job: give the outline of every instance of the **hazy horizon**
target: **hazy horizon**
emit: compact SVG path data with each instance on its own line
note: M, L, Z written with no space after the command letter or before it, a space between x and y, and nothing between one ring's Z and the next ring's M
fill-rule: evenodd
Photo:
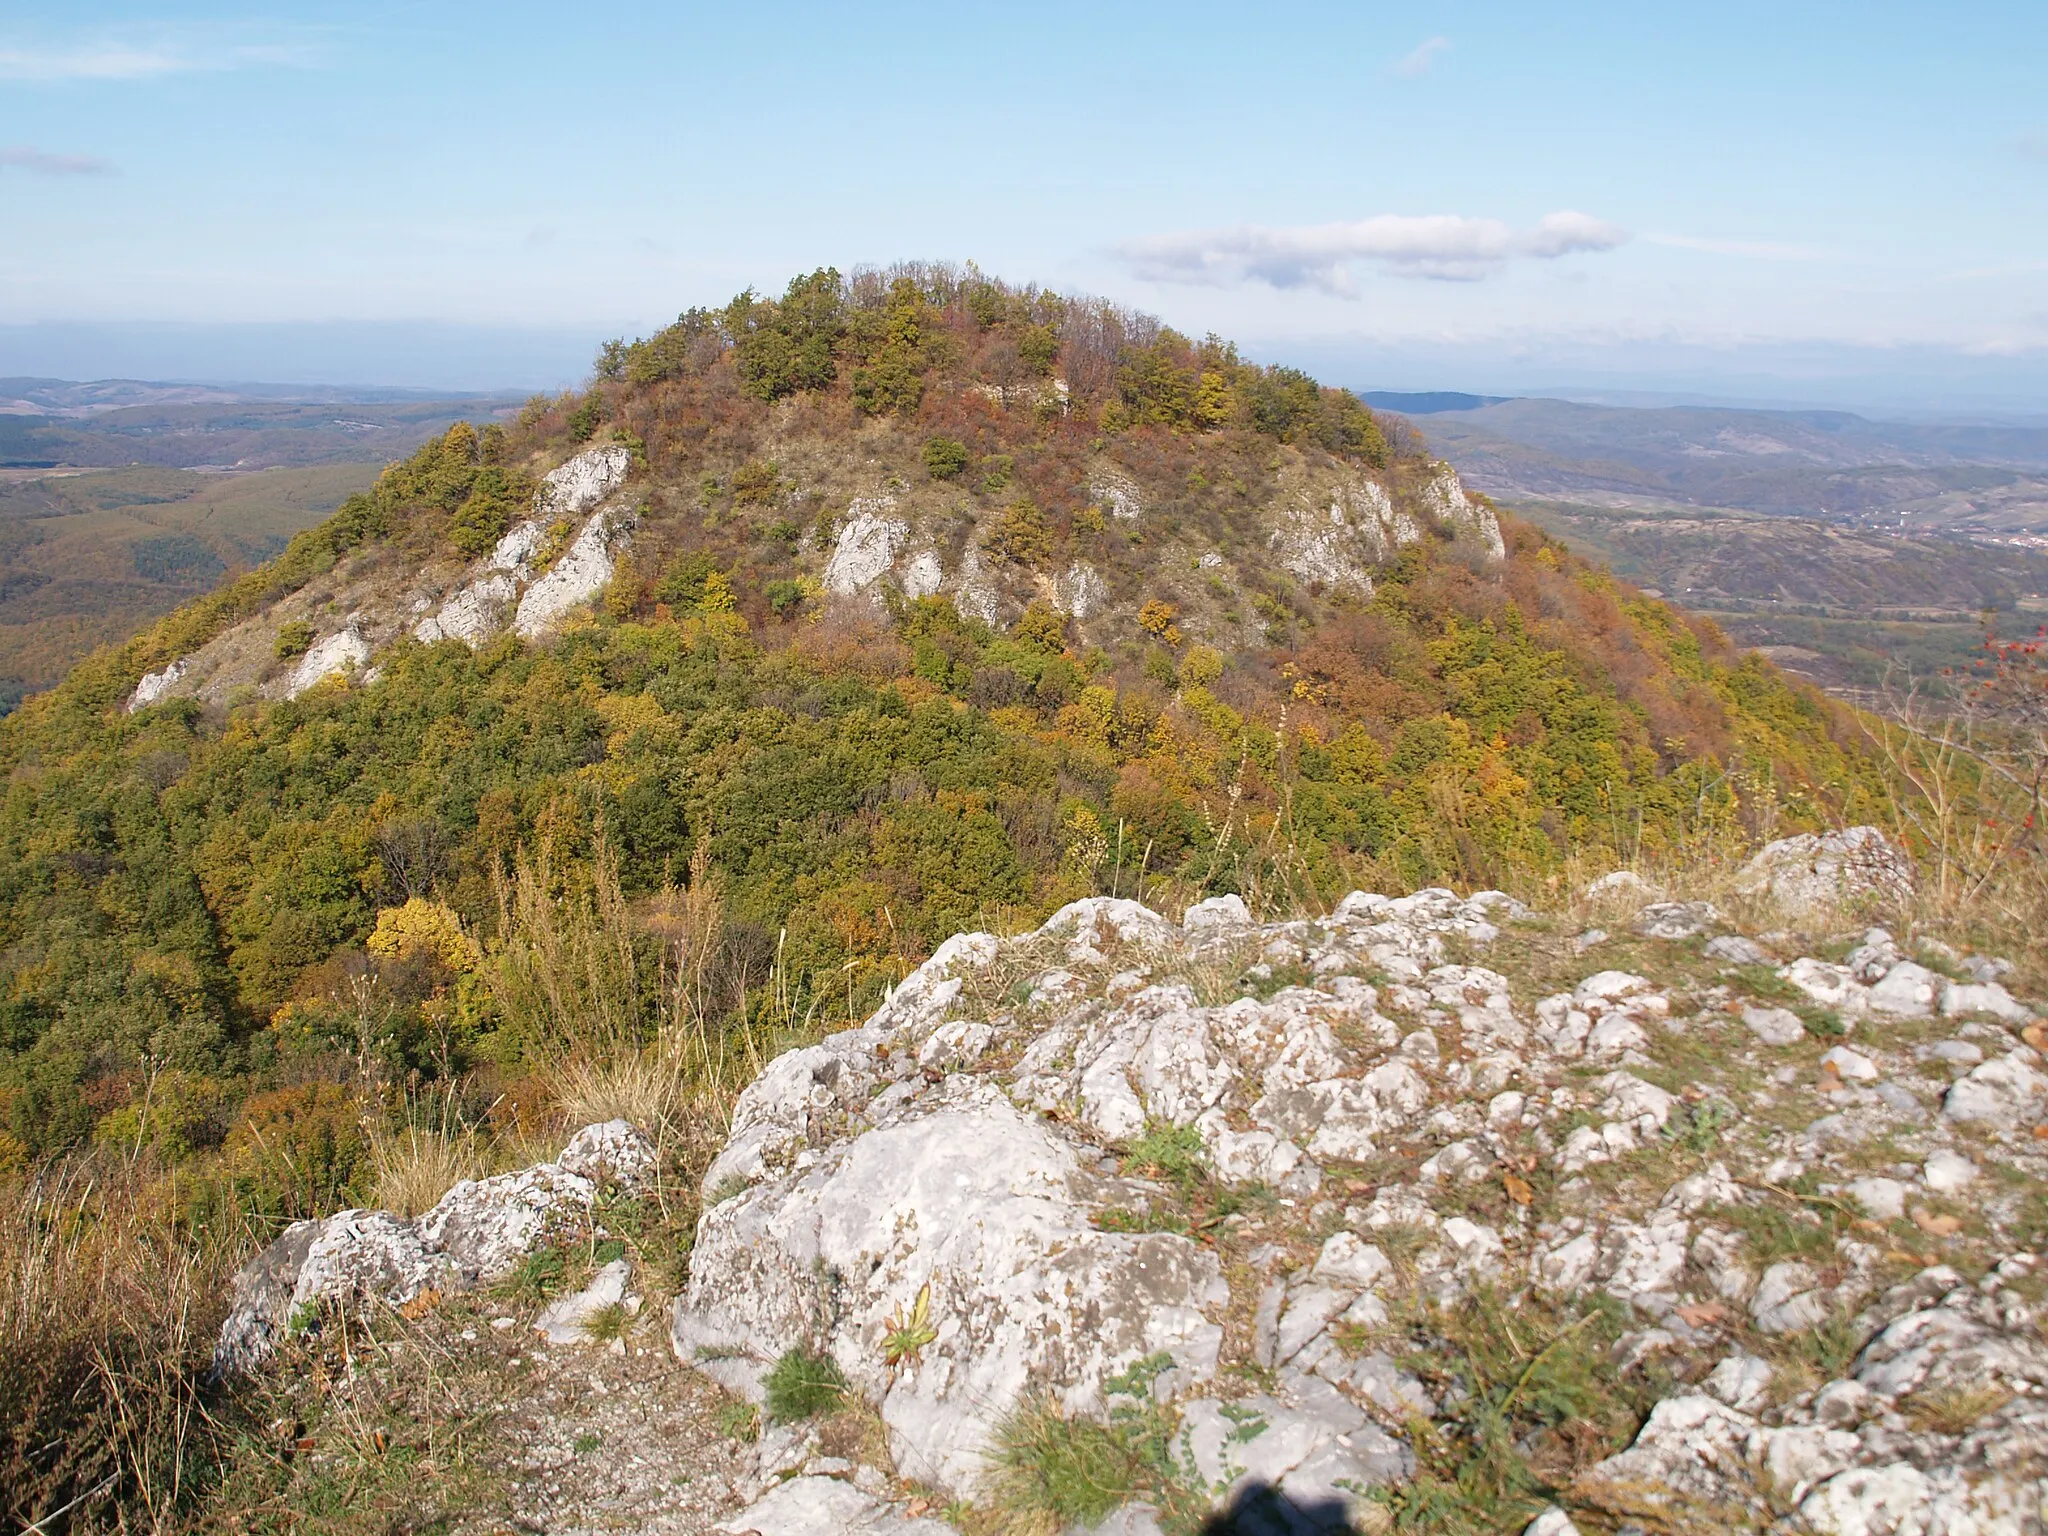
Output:
M591 28L524 1L312 3L266 19L219 0L81 0L0 21L0 370L416 384L431 388L553 388L580 380L596 343L817 266L968 255L1009 279L1104 295L1354 386L1521 393L1539 385L1927 412L2048 412L2048 126L2033 76L2048 47L2048 9L1991 3L1942 15L1890 4L1523 7L1492 0L1238 8L1143 1L1106 10L1059 0L1023 19L894 0L856 12L787 0L749 9L628 3Z
M1649 408L1676 405L1785 410L1830 409L1905 419L2033 420L2048 417L2048 358L1954 358L1922 349L1786 348L1769 352L1643 345L1627 353L1576 346L1497 348L1450 344L1373 347L1335 337L1238 338L1251 357L1306 368L1326 381L1361 391L1435 392L1546 397ZM225 387L505 395L574 389L587 381L596 349L608 335L645 335L663 321L618 327L496 326L394 320L218 324L166 322L49 322L0 326L0 377L88 382L119 380Z

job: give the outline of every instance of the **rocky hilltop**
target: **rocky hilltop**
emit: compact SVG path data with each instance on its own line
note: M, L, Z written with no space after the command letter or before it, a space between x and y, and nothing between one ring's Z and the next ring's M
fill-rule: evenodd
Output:
M1911 868L1883 836L1928 809L1863 721L1470 494L1409 428L1340 390L1119 308L946 267L813 274L604 350L585 389L446 431L288 546L0 719L0 1174L53 1201L73 1166L99 1168L161 1251L227 1268L252 1230L283 1237L249 1274L216 1359L196 1359L189 1304L162 1287L139 1309L81 1278L67 1354L24 1334L0 1363L0 1410L35 1469L18 1524L85 1497L110 1522L171 1501L326 1518L332 1475L393 1513L419 1499L561 1529L607 1484L615 1526L690 1531L816 1497L812 1528L947 1518L1039 1534L1146 1502L1166 1529L1195 1529L1220 1499L1411 1529L1508 1528L1556 1502L1599 1526L1590 1478L1721 1344L1777 1372L1756 1433L1801 1423L1795 1398L1847 1373L1853 1321L1929 1257L1975 1283L2037 1230L2023 1190L1991 1229L1962 1198L2027 1165L2033 1077L2012 980L1917 941L1932 910L1949 936L2024 926L2021 885L1978 901L2004 928L1911 896ZM275 1422L329 1424L281 1461L232 1429L118 1442L130 1401L86 1364L126 1349L163 1363L151 1401L183 1425L208 1364ZM388 1302L362 1315L472 1366L505 1495L491 1507L437 1378L366 1401L394 1358L331 1301ZM1582 901L1587 874L1635 861L1713 878L1727 918L1615 877ZM1992 777L1927 789L1945 816L2017 825ZM1885 907L1898 941L1828 938L1845 879ZM1831 1190L1847 1133L1901 1212ZM1964 1109L2012 1100L2012 1153L1992 1158ZM125 1484L57 1454L70 1444L123 1446ZM2024 1409L2012 1400L1911 1409L1939 1427ZM59 1353L79 1371L75 1393L19 1387ZM1956 1458L1907 1458L1953 1504ZM1801 828L1736 884L1724 878L1754 845ZM657 1454L617 1442L633 1417L661 1427ZM365 1426L419 1453L417 1488ZM586 1125L605 1156L536 1145ZM566 1364L594 1326L625 1352ZM1937 1119L1928 1073L1968 1072ZM645 1466L692 1468L687 1499Z
M695 1245L667 1321L677 1361L777 1415L776 1378L806 1360L885 1427L860 1459L825 1451L800 1415L770 1426L725 1494L722 1532L941 1532L940 1506L1031 1512L1051 1451L1082 1424L1147 1447L1129 1504L1094 1530L1188 1530L1216 1506L1247 1530L1389 1530L1433 1509L1470 1529L1815 1531L1833 1536L2041 1532L2048 1508L2043 1176L2048 1034L2001 980L2010 967L1866 927L1825 938L1842 905L1896 897L1912 868L1870 828L1767 847L1736 882L1747 915L1800 923L1747 933L1709 903L1667 900L1626 872L1594 883L1595 928L1542 915L1499 893L1352 894L1322 917L1258 924L1235 896L1200 902L1177 923L1126 899L1086 898L1016 938L966 933L943 945L863 1024L777 1058L737 1100L727 1141L705 1175ZM276 1272L299 1233L247 1273L230 1352L262 1306L319 1292ZM589 1163L595 1139L632 1175L629 1127L587 1131L562 1161ZM431 1214L419 1224L430 1266L453 1274ZM314 1249L364 1226L353 1212L320 1228ZM474 1212L478 1185L448 1198Z
M324 680L373 684L382 675L375 658L395 643L455 640L475 650L509 633L527 641L549 639L608 589L649 505L649 486L628 484L634 465L627 447L605 446L581 451L542 475L528 511L485 554L464 564L443 551L417 564L398 551L361 555L141 678L126 701L129 712L186 695L217 704L248 691L293 699ZM1468 496L1448 464L1406 466L1414 481L1356 466L1287 465L1270 502L1253 510L1252 545L1234 562L1196 531L1147 521L1146 496L1107 456L1090 469L1085 489L1097 514L1130 525L1134 543L1145 544L1148 593L1184 596L1174 609L1202 607L1200 594L1222 582L1244 587L1254 568L1278 568L1319 592L1355 600L1372 596L1375 572L1434 531L1483 562L1506 558L1500 524L1489 506ZM1033 570L987 552L1003 546L1005 513L964 519L956 498L916 493L890 474L855 491L794 483L779 492L794 503L821 496L831 508L798 543L791 567L818 594L875 605L941 596L964 618L1007 629L1034 603L1042 603L1081 633L1132 628L1136 609L1117 611L1107 564L1075 558L1058 570ZM1200 630L1224 645L1256 640L1260 622L1242 612ZM846 478L843 467L824 462L817 469L824 486ZM1202 579L1159 580L1158 567Z

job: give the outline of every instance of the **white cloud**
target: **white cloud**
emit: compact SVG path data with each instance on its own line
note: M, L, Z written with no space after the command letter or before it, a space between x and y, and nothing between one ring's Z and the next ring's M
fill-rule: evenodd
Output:
M1530 230L1518 232L1500 220L1452 215L1380 215L1361 220L1312 226L1238 226L1232 229L1175 233L1128 242L1117 250L1136 276L1150 281L1223 286L1259 281L1278 289L1311 288L1346 298L1356 292L1350 265L1365 261L1392 275L1468 282L1491 276L1517 258L1552 259L1574 253L1612 250L1631 238L1625 230L1580 212L1560 211L1545 216Z
M0 145L0 168L12 167L52 175L87 175L108 173L112 168L109 163L97 157L87 155L55 153L24 145Z
M1651 234L1643 237L1649 243L1707 253L1779 261L1815 261L1828 259L1829 253L1816 247L1784 243L1719 239L1668 234Z
M53 50L40 50L0 47L0 78L41 81L140 79L173 72L189 67L174 55L161 50L112 45Z
M53 83L80 81L131 81L189 72L215 72L267 65L299 65L309 61L308 49L294 45L256 44L198 47L103 42L53 48L0 46L0 79Z
M1395 66L1398 73L1411 77L1419 76L1427 72L1437 54L1451 47L1449 38L1439 35L1427 39L1402 59Z

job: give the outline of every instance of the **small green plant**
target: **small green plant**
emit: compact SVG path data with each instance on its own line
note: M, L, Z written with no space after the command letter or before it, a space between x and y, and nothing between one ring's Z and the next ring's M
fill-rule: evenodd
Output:
M1521 1530L1570 1482L1575 1466L1620 1448L1632 1436L1643 1412L1666 1388L1648 1372L1621 1377L1613 1369L1611 1350L1629 1320L1624 1306L1601 1296L1579 1312L1532 1300L1513 1306L1502 1296L1481 1289L1456 1310L1428 1310L1415 1320L1403 1363L1442 1397L1446 1412L1433 1424L1421 1420L1411 1427L1419 1463L1417 1479L1402 1488L1371 1491L1396 1529L1476 1536L1481 1532Z
M1231 1423L1232 1428L1227 1438L1232 1444L1246 1444L1256 1439L1268 1429L1270 1423L1264 1415L1237 1404L1227 1404L1220 1410L1223 1417Z
M603 399L596 391L592 391L568 417L567 424L568 435L573 442L581 443L589 441L594 435L603 418Z
M705 1202L707 1206L716 1206L745 1192L748 1187L748 1182L744 1177L733 1175L720 1181L707 1196Z
M923 447L922 460L928 474L935 480L949 480L955 478L967 468L970 456L966 444L954 438L938 436L927 440Z
M274 641L274 654L279 659L287 659L304 654L311 646L314 633L313 628L307 621L288 621L280 627Z
M1130 1143L1122 1164L1126 1174L1139 1173L1164 1177L1188 1189L1206 1174L1206 1156L1200 1133L1192 1126L1156 1121L1148 1124L1146 1131Z
M596 1451L601 1443L601 1437L595 1432L585 1431L577 1434L571 1442L576 1455L587 1455Z
M1104 1380L1107 1420L1065 1417L1049 1399L1028 1400L998 1427L993 1458L997 1469L992 1492L1001 1513L1039 1523L1093 1525L1134 1497L1143 1496L1160 1508L1170 1529L1193 1528L1208 1503L1193 1489L1194 1475L1175 1454L1176 1415L1153 1399L1152 1382L1173 1364L1171 1356L1160 1352Z
M1796 1009L1808 1034L1818 1039L1835 1040L1843 1038L1847 1033L1846 1028L1838 1014L1832 1010L1810 1006Z
M1852 1314L1837 1312L1807 1330L1782 1336L1767 1356L1780 1364L1790 1363L1817 1383L1840 1377L1864 1343L1864 1335L1856 1328Z
M624 1338L630 1327L632 1316L621 1303L609 1303L595 1309L584 1321L583 1330L585 1337L593 1342L608 1343Z
M560 1248L546 1247L531 1252L495 1288L495 1293L504 1299L530 1304L545 1302L561 1289L566 1278L566 1259Z
M1764 1266L1786 1260L1827 1261L1834 1255L1841 1214L1829 1208L1810 1209L1804 1204L1767 1201L1712 1209L1712 1215L1743 1234L1757 1263Z
M593 1262L602 1265L614 1262L625 1257L626 1247L624 1240L617 1238L607 1238L595 1243L592 1255Z
M887 1364L893 1367L906 1359L914 1359L925 1346L935 1341L938 1334L930 1319L930 1284L928 1280L920 1289L908 1314L899 1306L889 1318L883 1341L884 1358Z
M799 1421L836 1409L845 1399L849 1384L831 1356L799 1346L785 1352L763 1380L767 1420L779 1424Z
M1677 1145L1695 1154L1706 1155L1718 1144L1721 1131L1736 1118L1732 1109L1725 1101L1709 1099L1699 1103L1680 1105L1670 1118L1665 1129L1665 1136Z
M1275 964L1262 964L1256 971L1248 971L1238 984L1247 992L1262 1001L1267 1000L1286 988L1308 985L1315 979L1307 967L1297 962L1288 961Z
M760 1407L744 1400L732 1399L721 1404L714 1418L720 1435L744 1442L752 1442L758 1439L761 1425Z

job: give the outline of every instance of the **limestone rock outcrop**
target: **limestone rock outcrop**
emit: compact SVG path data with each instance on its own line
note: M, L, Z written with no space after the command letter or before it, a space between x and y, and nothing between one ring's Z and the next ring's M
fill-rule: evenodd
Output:
M325 1304L403 1307L433 1293L464 1289L500 1280L543 1241L588 1229L598 1192L607 1186L629 1194L645 1187L655 1173L655 1150L644 1134L622 1120L588 1126L574 1136L558 1159L517 1172L458 1183L415 1222L382 1211L349 1209L325 1218L296 1222L238 1272L232 1283L230 1311L215 1346L214 1373L225 1378L260 1365L290 1331L313 1320Z
M1813 1531L2038 1532L2048 1451L2045 1261L2015 1244L2028 1230L2018 1201L1985 1202L1985 1278L1908 1254L1902 1232L1953 1232L1928 1203L1971 1196L1989 1159L2048 1175L2034 1127L2048 1118L2048 1074L2021 1030L2032 1010L1985 995L1942 1042L1940 997L1976 983L1940 976L1879 930L1864 935L1850 984L1916 1005L1864 1014L1851 1046L1807 1032L1799 1012L1742 996L1742 962L1717 958L1712 922L1650 924L1627 971L1586 961L1563 991L1532 987L1497 948L1546 924L1504 895L1351 895L1322 919L1260 924L1235 896L1198 903L1179 925L1131 902L1091 897L1014 940L973 933L951 939L862 1025L776 1059L740 1097L723 1150L708 1170L688 1282L669 1319L678 1358L753 1400L785 1351L823 1351L886 1424L895 1473L957 1498L985 1496L1005 1423L1026 1404L1101 1417L1130 1391L1171 1407L1177 1476L1219 1507L1365 1514L1373 1493L1418 1476L1413 1424L1462 1412L1456 1380L1418 1378L1402 1330L1445 1328L1477 1296L1627 1319L1610 1367L1618 1376L1656 1360L1674 1379L1633 1443L1599 1465L1532 1529L1568 1532L1578 1511L1655 1507L1667 1520L1750 1521L1791 1510ZM769 1490L730 1530L777 1529L784 1510L856 1498L807 1475ZM1834 1208L1871 1213L1785 1258L1756 1248L1754 1235ZM1837 1374L1802 1389L1767 1359L1821 1337L1854 1341ZM863 1494L848 1528L897 1529L904 1513ZM1198 1167L1218 1216L1191 1208L1170 1167ZM1772 1106L1803 1091L1814 1101L1802 1130Z
M1803 834L1769 843L1749 860L1737 877L1737 888L1770 896L1782 910L1792 914L1811 914L1873 902L1895 902L1911 897L1917 881L1910 858L1877 827L1859 826L1822 834Z
M331 678L373 684L381 672L379 657L407 634L425 644L456 639L476 650L511 629L525 639L542 639L605 589L636 526L637 512L617 494L633 470L631 449L611 444L585 449L543 477L529 515L508 530L489 553L463 566L444 556L421 566L374 559L358 571L354 557L164 667L142 676L126 703L130 713L173 697L194 695L221 705L249 689L264 697L296 697ZM311 642L288 667L279 667L280 641L292 626L302 626Z

